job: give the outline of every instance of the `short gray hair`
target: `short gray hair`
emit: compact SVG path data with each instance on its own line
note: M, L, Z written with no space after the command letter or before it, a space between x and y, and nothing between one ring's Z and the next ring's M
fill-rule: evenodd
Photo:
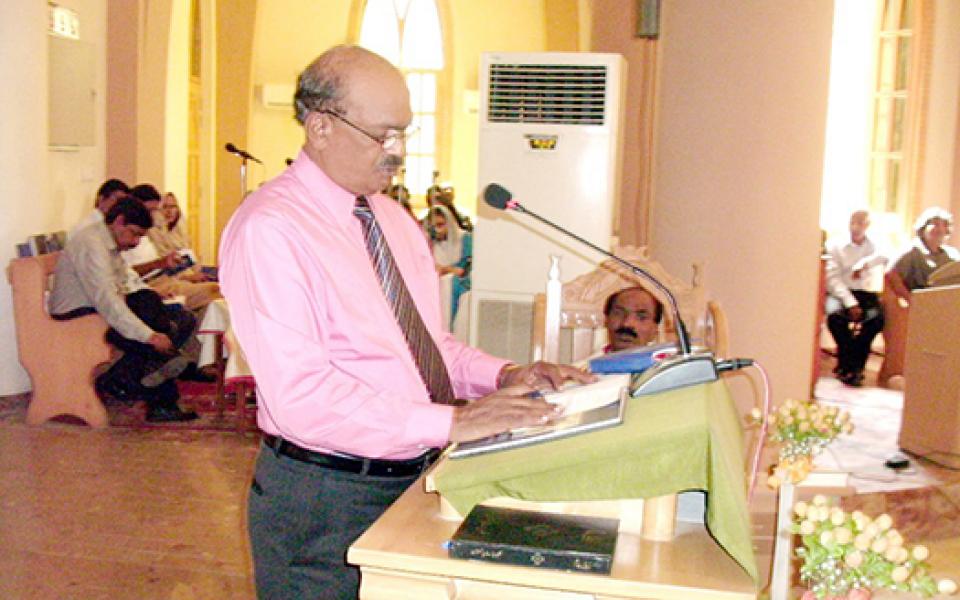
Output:
M297 88L294 97L295 117L298 122L303 124L310 112L330 110L340 113L345 111L340 104L346 95L344 75L347 67L360 56L370 54L369 51L358 46L340 45L327 50L306 67L298 78Z

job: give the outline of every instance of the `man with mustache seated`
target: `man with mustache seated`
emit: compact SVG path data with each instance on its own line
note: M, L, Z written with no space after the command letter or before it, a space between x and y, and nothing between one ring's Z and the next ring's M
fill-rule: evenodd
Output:
M618 351L647 345L657 341L659 325L662 321L663 309L662 303L643 287L635 286L617 291L609 296L604 306L605 324L608 334L608 344L604 349L604 353Z

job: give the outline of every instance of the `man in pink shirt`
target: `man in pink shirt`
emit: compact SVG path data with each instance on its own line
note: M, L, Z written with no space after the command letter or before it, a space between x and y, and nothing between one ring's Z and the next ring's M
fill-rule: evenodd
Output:
M442 329L438 282L431 253L420 230L398 203L380 193L402 163L412 113L403 75L382 58L361 48L340 46L325 52L301 73L295 98L297 119L305 128L304 149L288 169L247 198L226 227L221 246L220 284L231 308L232 324L258 383L258 422L265 434L249 496L249 523L258 592L262 598L354 598L357 592L358 571L345 563L345 550L419 475L447 442L475 439L554 418L552 405L526 395L537 387L558 387L564 380L590 381L594 377L571 367L540 363L520 367L461 344ZM455 398L471 400L454 405L432 401L429 388L371 263L360 219L355 213L359 196L365 197L424 325L439 352Z

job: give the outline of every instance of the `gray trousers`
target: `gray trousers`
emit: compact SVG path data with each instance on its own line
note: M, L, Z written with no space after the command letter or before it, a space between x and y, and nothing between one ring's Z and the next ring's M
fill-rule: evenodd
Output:
M346 564L346 552L350 544L362 533L416 480L417 476L394 478L374 477L327 469L277 454L261 443L248 504L248 518L258 598L262 600L285 599L349 599L358 597L359 569Z

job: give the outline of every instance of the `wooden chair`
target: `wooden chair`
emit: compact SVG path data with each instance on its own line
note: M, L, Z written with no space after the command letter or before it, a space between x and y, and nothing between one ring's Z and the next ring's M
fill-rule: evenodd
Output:
M224 372L220 377L225 381L225 385L235 393L235 408L237 423L237 432L245 432L247 421L247 399L250 394L256 395L256 382L237 339L229 325L223 336L223 340L229 355ZM218 410L222 410L222 404L220 404Z
M902 305L899 298L887 284L882 292L880 300L884 313L884 327L882 331L884 346L884 357L878 376L878 385L882 387L900 387L893 384L902 377L904 370L904 360L906 352L907 328L910 307Z
M675 328L667 299L643 280L615 261L605 261L595 270L565 283L560 283L559 258L553 257L545 293L537 294L534 299L532 359L567 363L580 361L593 354L605 344L603 305L610 294L625 288L640 285L646 288L660 300L666 308L660 328L660 340L676 339ZM693 275L689 283L670 275L661 265L650 257L645 247L624 246L615 250L616 255L644 269L663 283L675 295L681 316L689 329L692 340L707 346L719 356L725 356L728 351L727 320L718 302L705 300L705 291L699 280L699 265L693 265Z
M95 428L107 427L108 423L106 409L94 391L93 371L96 366L110 359L111 349L103 338L108 326L101 316L93 314L66 321L58 321L51 318L46 309L46 294L49 280L61 253L55 253L11 260L7 270L7 276L12 288L14 317L19 358L21 363L30 376L33 388L26 418L27 424L36 425L60 415L75 416Z

